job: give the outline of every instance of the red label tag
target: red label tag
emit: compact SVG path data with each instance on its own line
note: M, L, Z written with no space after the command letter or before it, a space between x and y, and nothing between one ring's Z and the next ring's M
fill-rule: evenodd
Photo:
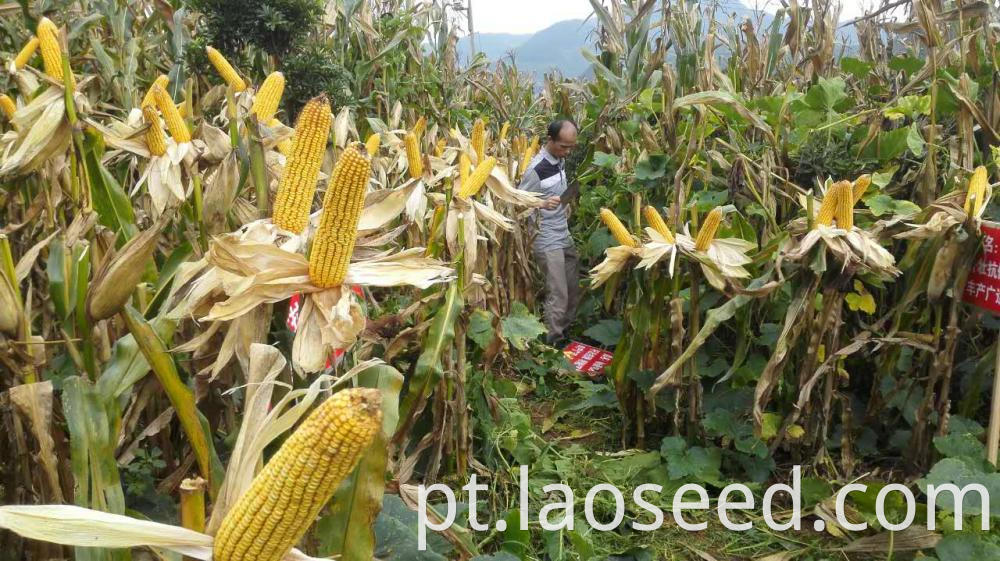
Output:
M969 275L964 291L963 300L968 303L995 313L1000 313L1000 225L983 223L981 227L983 238L983 245L982 250Z
M578 342L573 341L564 349L564 353L577 371L585 373L591 376L598 376L608 365L612 361L613 355L611 352Z
M289 308L288 315L286 319L286 325L292 333L296 332L302 305L302 298L301 294L294 294L289 300ZM326 367L329 368L344 355L344 349L335 349L330 357L327 361ZM359 286L356 285L351 288L359 297L363 296L363 293Z

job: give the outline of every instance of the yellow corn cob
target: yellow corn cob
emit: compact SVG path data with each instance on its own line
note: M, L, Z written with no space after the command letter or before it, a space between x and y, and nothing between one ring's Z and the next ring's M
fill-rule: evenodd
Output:
M155 83L152 88L155 103L157 107L162 115L171 136L176 143L180 144L191 141L191 136L188 127L169 94L161 87Z
M513 137L512 144L512 150L514 154L518 155L522 155L527 147L526 143L527 141L523 134Z
M61 47L59 37L60 35L59 30L53 22L47 17L43 17L38 23L36 32L42 56L45 73L57 81L63 81L63 72Z
M370 157L374 157L377 153L380 146L381 138L378 133L374 133L369 136L365 143L366 151Z
M675 239L668 226L656 208L651 205L647 205L644 209L644 216L649 226L653 228L657 232L669 243L674 243Z
M506 139L509 132L510 127L510 123L507 121L505 121L502 126L501 129L498 142L502 144Z
M285 138L277 143L276 147L280 153L287 157L291 152L292 146L292 138ZM272 118L268 123L268 127L274 128L278 126L283 126L281 122L276 118Z
M412 133L419 139L420 139L424 132L426 127L426 119L424 116L420 116L412 129Z
M538 137L535 137L529 145L525 149L520 163L519 164L519 175L523 175L527 170L528 166L537 153L539 142Z
M381 393L372 388L353 388L340 391L321 404L283 444L224 518L215 537L213 557L214 561L280 561L302 538L345 477L351 473L381 428Z
M859 177L854 181L852 190L853 198L853 204L857 204L864 195L871 183L872 178L870 174L866 174Z
M719 208L715 208L708 214L700 228L696 238L695 249L698 251L706 251L714 239L722 219L723 213Z
M840 193L837 199L836 210L834 219L836 220L838 228L850 231L854 225L853 216L854 203L852 185L848 182L844 182Z
M464 185L468 184L471 165L471 161L467 153L463 151L460 156L459 161L459 191L461 192Z
M145 138L149 151L152 156L163 156L166 152L166 139L160 124L160 120L154 105L146 105L142 107L143 116L148 126L145 134Z
M965 213L969 216L977 217L984 203L988 180L986 167L980 166L975 169L969 181L966 199L964 207Z
M302 232L306 227L319 173L323 160L332 120L332 116L329 104L324 94L309 101L302 110L297 120L290 153L280 180L274 205L273 222L276 226L297 234Z
M12 98L6 94L0 94L0 107L8 120L11 120L17 109L16 104Z
M243 92L246 88L246 84L235 69L221 53L209 45L206 49L208 58L219 74L236 92Z
M444 150L447 144L447 139L441 138L436 142L435 147L435 156L439 158L443 157Z
M619 245L635 248L637 244L634 238L628 231L624 225L612 211L606 208L602 208L600 212L600 218L616 240L618 241Z
M423 163L417 136L410 132L404 136L404 142L407 158L409 175L411 179L417 179L421 177L423 172Z
M183 119L187 119L189 115L188 106L187 101L176 104L176 106L178 113Z
M255 114L260 122L269 122L277 112L278 108L285 86L285 78L281 72L272 72L264 81L255 96L251 109L251 113Z
M842 189L842 185L838 183L830 187L824 196L819 208L814 225L832 226L840 196Z
M16 70L20 70L23 69L34 55L39 45L39 40L37 36L32 36L30 40L23 47L14 60L14 65Z
M485 156L485 124L482 119L477 119L474 124L471 135L471 146L477 157L477 161L481 161Z
M324 198L322 215L309 256L309 278L316 287L326 288L340 286L345 279L356 240L358 225L370 176L370 161L352 145L344 151L336 165Z
M140 106L141 107L154 103L154 86L158 85L160 87L165 90L169 84L169 77L161 73L154 81L144 96Z
M485 183L496 164L496 157L489 157L480 162L465 182L462 183L459 195L462 198L469 198L475 196Z

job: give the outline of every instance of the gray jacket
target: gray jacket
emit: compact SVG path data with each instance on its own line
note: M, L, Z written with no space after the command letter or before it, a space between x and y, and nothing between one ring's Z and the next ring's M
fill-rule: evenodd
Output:
M554 157L543 147L530 163L518 187L522 190L539 193L546 199L555 196L561 196L568 188L564 162ZM555 210L537 209L534 215L537 227L537 234L534 241L534 251L541 252L573 247L568 225L568 206L563 202Z

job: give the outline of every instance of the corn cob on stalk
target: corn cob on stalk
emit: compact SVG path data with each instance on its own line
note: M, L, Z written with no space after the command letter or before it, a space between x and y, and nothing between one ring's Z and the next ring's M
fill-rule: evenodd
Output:
M505 121L502 126L501 129L498 142L502 144L506 139L508 135L510 129L510 125L509 121Z
M32 36L30 40L23 47L14 60L14 66L17 71L23 69L34 55L39 45L39 40L37 36Z
M191 135L187 125L170 96L165 89L154 83L152 88L154 100L156 105L163 117L171 136L177 144L191 141Z
M302 232L306 227L319 173L321 167L332 120L332 115L326 96L322 95L309 101L302 110L297 120L290 153L280 180L274 206L273 223L281 228L297 234Z
M624 225L610 209L602 208L600 212L600 218L619 244L623 246L634 248L638 247L638 245L633 237L628 231Z
M423 163L419 145L419 141L416 135L412 132L407 132L404 138L404 142L407 158L409 175L411 179L417 179L423 176Z
M481 161L485 156L485 124L482 119L477 119L474 123L470 139L472 148L476 155L477 161Z
M424 116L420 116L412 129L412 133L419 139L420 139L424 132L426 128L426 119Z
M852 192L853 196L853 204L857 204L864 195L871 183L872 178L870 174L864 174L856 179L853 184Z
M232 87L237 92L243 92L246 88L246 84L235 69L219 51L209 45L206 49L207 55L209 60L226 83Z
M152 156L161 156L165 154L167 149L165 136L160 124L160 120L156 110L152 105L146 105L142 107L143 117L148 126L145 135L146 144Z
M11 120L17 109L15 101L11 97L6 94L0 94L0 108L8 120Z
M984 166L980 166L975 169L969 181L964 209L967 216L978 216L983 205L988 182L987 171Z
M826 193L820 205L816 219L816 225L832 226L843 187L840 183L832 185Z
M539 145L539 140L537 136L532 139L532 141L525 149L519 164L519 175L523 175L526 171L531 161L537 153Z
M496 163L496 158L489 157L479 163L475 169L468 178L468 180L462 183L459 195L462 198L469 198L475 196L485 183L490 175Z
M374 157L377 153L379 149L381 141L381 137L378 133L374 133L369 136L365 143L366 151L370 157Z
M834 219L836 220L838 228L846 230L851 230L854 224L853 217L854 202L852 186L849 182L844 182L840 193L838 196L835 215Z
M169 77L161 73L154 81L144 96L140 106L141 107L155 103L154 94L154 86L158 86L163 89L166 90L169 84Z
M265 80L255 95L253 103L251 107L251 113L257 116L259 122L267 123L276 115L285 85L285 78L281 72L272 72Z
M675 239L668 226L656 208L651 205L647 205L644 209L644 216L648 224L665 239L668 243L674 243Z
M279 561L292 549L305 533L346 476L351 473L381 428L381 396L378 390L367 388L353 388L338 392L319 406L284 443L253 481L250 487L223 520L215 538L213 557L216 561Z
M459 162L459 191L461 192L463 186L467 184L468 182L471 170L471 161L467 153L463 151L460 155Z
M39 22L37 26L36 34L38 38L43 61L44 70L47 75L56 80L62 82L64 79L61 47L59 37L60 35L59 30L53 22L47 17L43 17ZM72 75L69 80L73 83Z
M695 243L695 250L700 251L706 251L714 239L720 225L723 214L719 208L715 208L707 215L699 230Z
M370 174L370 161L352 145L343 152L336 165L326 192L319 227L315 235L309 258L309 276L312 283L320 288L329 288L340 286L345 278L356 240L358 224L362 210Z
M435 144L435 156L439 158L443 156L444 150L447 144L447 140L443 138L437 140Z

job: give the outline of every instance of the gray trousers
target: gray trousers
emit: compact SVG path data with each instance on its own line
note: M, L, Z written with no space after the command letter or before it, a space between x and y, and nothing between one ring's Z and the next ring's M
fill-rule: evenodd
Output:
M544 275L547 292L544 309L544 320L548 333L545 340L552 342L563 337L566 330L575 317L580 297L578 266L578 258L576 247L570 247L542 252L536 250L535 255L540 271Z

